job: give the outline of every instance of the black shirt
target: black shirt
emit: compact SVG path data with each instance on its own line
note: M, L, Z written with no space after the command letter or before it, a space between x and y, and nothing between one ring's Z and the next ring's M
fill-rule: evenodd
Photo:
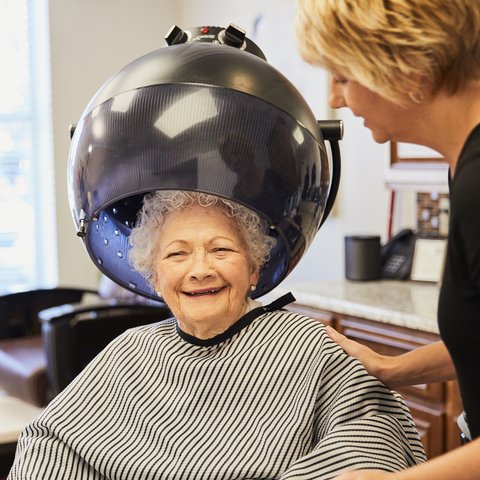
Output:
M462 150L450 188L450 222L445 270L440 294L438 314L440 334L450 353L456 370L464 407L466 412L468 425L473 438L480 436L480 124L471 133Z

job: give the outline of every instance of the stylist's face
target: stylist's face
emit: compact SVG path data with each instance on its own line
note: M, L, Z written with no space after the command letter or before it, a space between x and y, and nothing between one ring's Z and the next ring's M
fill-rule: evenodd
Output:
M251 285L257 283L257 271L249 264L243 239L239 235L236 222L224 214L222 210L216 207L206 208L194 205L183 210L168 214L162 228L157 250L155 274L156 286L184 331L199 338L208 338L224 331L246 312L246 298Z
M348 107L354 115L364 119L364 125L371 130L374 140L381 144L391 140L396 141L403 141L402 138L408 138L411 127L410 113L404 108L400 107L355 81L346 79L336 75L331 75L330 84L330 93L329 102L331 108L337 108Z

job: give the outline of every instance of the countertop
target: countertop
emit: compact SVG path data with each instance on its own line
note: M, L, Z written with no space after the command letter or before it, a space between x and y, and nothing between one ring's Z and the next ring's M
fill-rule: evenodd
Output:
M283 283L268 294L268 300L273 299L292 291L297 303L310 307L326 310L410 328L421 331L438 334L437 313L437 306L439 291L438 285L407 281L397 281L389 280L362 282L356 282L345 280L335 280L304 283Z

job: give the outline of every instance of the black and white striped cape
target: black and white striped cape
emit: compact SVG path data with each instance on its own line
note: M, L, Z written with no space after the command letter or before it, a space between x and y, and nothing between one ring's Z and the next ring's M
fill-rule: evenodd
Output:
M323 325L313 319L285 311L268 312L262 306L250 312L225 333L212 340L201 341L180 332L174 319L130 330L115 340L22 433L9 480L26 479L146 479L331 479L344 470L367 468L395 471L425 461L423 449L409 412L402 399L366 372L359 362L345 354L326 334Z

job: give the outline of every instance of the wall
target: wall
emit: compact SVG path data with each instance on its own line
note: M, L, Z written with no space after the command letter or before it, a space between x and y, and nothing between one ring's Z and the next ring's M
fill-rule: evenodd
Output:
M173 22L184 28L199 25L227 25L232 22L246 29L249 36L253 35L271 63L281 70L302 92L319 119L337 116L345 121L345 137L341 144L342 158L342 177L339 194L333 213L321 229L311 247L287 281L304 281L343 277L343 236L347 234L378 234L385 238L388 218L389 194L384 185L383 175L388 152L387 146L375 144L360 120L355 118L348 111L330 112L327 105L327 78L325 72L306 65L297 56L293 31L294 0L275 0L232 2L216 0L170 2L166 0L101 0L50 0L54 138L58 227L59 277L62 284L96 286L100 274L85 252L75 233L67 202L66 169L69 144L68 125L77 121L87 103L105 80L119 68L141 55L164 45L163 36Z
M59 283L65 285L97 286L99 273L75 234L74 226L67 201L66 171L69 146L69 125L77 122L85 106L100 87L114 72L136 58L148 52L164 46L164 37L176 17L176 2L165 0L73 0L50 0L50 9L53 117L57 222Z

